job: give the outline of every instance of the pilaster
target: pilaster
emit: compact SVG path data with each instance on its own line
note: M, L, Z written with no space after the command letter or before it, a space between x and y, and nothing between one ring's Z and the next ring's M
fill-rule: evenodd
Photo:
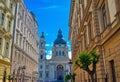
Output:
M100 30L99 25L98 12L97 1L96 0L92 0L92 9L93 17L92 15L93 19L93 23L94 33L94 38L95 40L94 39L95 43L99 42L100 38Z

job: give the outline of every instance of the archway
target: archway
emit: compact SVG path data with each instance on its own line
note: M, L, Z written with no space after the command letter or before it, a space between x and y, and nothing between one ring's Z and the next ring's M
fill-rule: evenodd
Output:
M64 69L62 65L61 64L57 66L57 80L59 81L63 81L64 77L63 73L64 75Z

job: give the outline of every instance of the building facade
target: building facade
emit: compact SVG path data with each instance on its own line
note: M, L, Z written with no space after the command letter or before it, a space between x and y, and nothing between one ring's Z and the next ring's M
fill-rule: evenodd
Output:
M52 58L49 60L46 59L46 52L45 54L46 50L45 46L46 44L44 35L43 33L40 40L39 51L40 49L39 53L40 52L38 59L39 61L38 68L38 82L51 82L55 81L60 82L64 82L63 79L64 81L64 77L69 71L70 73L70 66L68 64L69 60L68 53L68 47L66 41L64 41L62 33L61 29L60 31L59 29L57 38L54 42L52 49Z
M81 52L86 51L88 52L94 49L96 49L98 54L101 56L97 65L97 73L96 71L97 78L96 78L98 82L120 82L120 70L119 72L120 66L120 25L120 0L71 0L70 19L69 23L70 27L69 34L69 38L72 42L72 58L73 62L75 61L78 56ZM76 73L77 73L76 80L76 82L88 82L90 81L90 77L86 72L81 69L77 67L73 66L72 70Z
M18 82L36 82L37 80L38 64L38 26L37 22L33 13L28 11L25 5L23 0L20 0L18 4L17 2L15 22L14 39L12 58L12 66L11 71L14 75L14 80L16 80Z
M16 3L14 0L0 0L0 82L5 81L5 80L8 81L6 76L10 74L11 60L11 50L12 44L13 38L12 40L13 36L14 20L15 7Z

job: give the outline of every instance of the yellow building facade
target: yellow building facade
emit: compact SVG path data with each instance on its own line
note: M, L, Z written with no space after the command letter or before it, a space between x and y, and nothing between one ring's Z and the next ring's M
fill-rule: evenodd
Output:
M11 60L11 53L12 41L13 35L14 21L15 1L13 0L0 0L0 82L4 82L3 80L7 79L6 75L7 76L9 73L10 75Z
M120 70L119 72L120 66L120 5L120 0L71 0L70 19L69 23L70 27L69 34L69 38L72 42L72 60L74 63L80 53L86 51L88 52L94 49L96 49L98 54L100 55L100 58L98 63L97 66L96 78L97 82L120 82ZM90 77L86 72L81 69L77 67L73 64L73 66L72 71L76 73L77 74L76 78L76 82L90 82Z

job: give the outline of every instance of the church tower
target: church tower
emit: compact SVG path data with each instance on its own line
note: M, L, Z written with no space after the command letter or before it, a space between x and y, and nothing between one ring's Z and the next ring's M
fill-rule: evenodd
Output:
M68 63L69 62L68 51L68 47L66 41L63 39L62 30L60 29L59 28L57 38L55 40L53 44L52 51L52 56L51 60L54 66L54 79L58 82L64 82L63 79L64 81L64 77L67 73L68 72L70 71Z
M45 54L46 50L45 44L46 44L44 33L43 31L42 34L40 38L39 45L39 51L38 62L39 60L38 67L38 82L43 82L45 78L44 75L45 77L45 68L46 56L46 52Z
M52 50L52 56L53 58L58 56L67 57L68 57L68 47L66 42L63 38L62 31L60 28L58 31L58 34L56 40L54 42Z
M46 49L45 45L46 43L44 33L43 31L42 34L40 38L40 42L39 45L40 43L39 47L40 59L41 60L46 60L46 53L45 55Z
M60 29L59 28L57 38L55 40L52 47L52 58L48 60L46 58L46 49L45 45L46 43L44 35L44 34L43 32L40 38L39 45L39 56L38 61L39 59L38 74L38 82L64 82L64 77L69 71L70 73L70 66L68 64L69 60L68 53L68 47L66 41L63 39L62 30Z

